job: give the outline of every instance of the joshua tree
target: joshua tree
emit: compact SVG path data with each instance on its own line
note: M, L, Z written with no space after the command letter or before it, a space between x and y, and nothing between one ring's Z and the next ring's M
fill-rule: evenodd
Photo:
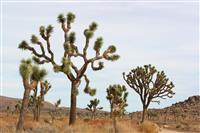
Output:
M126 88L123 84L123 86L119 85L115 85L111 86L111 84L108 89L107 87L107 94L106 98L109 100L111 111L110 110L110 115L111 117L122 114L124 111L126 106L128 106L127 101L128 91L127 93Z
M33 105L33 110L34 120L39 121L40 116L41 106L43 105L44 97L50 89L51 87L50 83L49 82L45 80L46 81L40 81L40 93L38 97L37 94L34 94L38 92L36 91L35 90L33 96L31 96L29 102L32 107Z
M155 67L150 65L144 65L144 67L137 67L136 69L130 70L132 71L128 73L130 74L125 75L125 73L123 73L123 77L127 84L139 95L143 105L143 110L141 123L142 122L145 120L147 109L149 105L151 102L155 102L159 103L160 101L156 99L160 98L164 99L167 97L171 98L175 93L173 91L174 85L166 76L164 72L165 71L158 72Z
M116 49L114 45L109 46L106 50L105 49L102 53L100 52L103 42L103 41L102 37L98 37L95 42L93 48L95 52L95 56L91 58L88 57L88 50L90 41L92 38L96 29L97 29L97 24L93 21L89 26L89 27L84 30L85 42L82 52L79 50L75 42L76 38L75 36L75 32L70 32L71 28L71 24L73 23L75 19L75 15L72 13L68 13L66 18L62 13L58 17L58 21L61 25L61 29L63 30L64 36L64 43L63 45L64 51L61 63L61 65L57 64L54 57L54 54L51 49L50 37L51 37L53 31L53 27L50 25L47 27L41 26L39 29L40 35L42 40L43 39L46 43L48 55L45 50L45 46L42 42L36 35L32 35L31 39L31 43L36 45L40 47L41 53L39 52L33 47L25 41L23 41L19 44L19 48L21 49L28 50L34 54L33 58L38 64L51 63L55 72L60 72L64 73L71 83L71 97L70 114L69 125L73 125L75 123L76 117L76 108L78 89L82 79L84 76L85 82L86 80L85 92L91 95L95 95L95 89L92 89L89 85L89 81L86 75L86 71L89 65L91 65L92 70L97 71L97 70L101 70L104 66L102 61L99 60L106 59L104 60L114 61L118 59L120 55L114 54L116 51ZM78 57L82 59L83 63L81 67L78 67L73 59ZM98 60L98 64L95 65L95 64Z
M56 116L59 114L60 109L59 108L60 103L61 105L61 100L59 99L54 105L55 109L54 107L54 110L50 111L49 113L51 117L52 121L53 124L55 117Z
M111 110L110 115L112 119L113 117L113 123L114 131L115 133L119 132L117 130L116 120L116 117L120 115L124 112L126 106L128 106L127 101L128 91L127 93L126 88L123 84L123 86L119 85L115 85L111 86L111 84L108 89L107 87L107 95L106 97L109 101Z
M24 89L24 91L25 89L23 98L22 103L22 105L20 109L20 113L19 118L16 129L17 132L22 132L24 123L25 111L27 110L29 99L30 92L32 88L30 81L30 77L32 73L32 64L30 59L26 60L22 60L19 68L19 71L22 78Z
M94 100L90 100L90 104L87 104L87 106L86 110L90 111L92 114L92 119L95 119L96 113L97 110L101 110L104 108L102 107L98 107L98 106L100 102L100 100L96 98Z
M40 93L40 97L38 97L37 98L38 86L39 81L41 85L42 84L45 84L42 81L45 76L47 75L47 71L45 69L41 68L40 68L37 66L33 66L32 70L33 72L31 76L31 82L32 86L34 89L33 88L34 93L32 97L32 101L33 109L34 120L38 121L39 116L38 113L40 112L38 112L39 110L38 109L40 105L41 101L40 103L39 101L43 100L40 98L41 96L41 91ZM41 90L42 92L42 87Z
M15 112L18 113L19 113L22 105L22 103L23 102L19 101L15 104Z
M6 110L7 115L8 117L11 111L10 106L8 106L7 105Z

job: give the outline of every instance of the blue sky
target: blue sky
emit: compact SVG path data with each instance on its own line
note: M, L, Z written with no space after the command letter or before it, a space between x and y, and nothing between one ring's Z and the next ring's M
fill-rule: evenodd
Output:
M3 19L2 36L3 48L2 58L3 72L1 72L3 79L3 86L1 95L21 98L23 95L23 85L18 70L20 60L23 58L31 57L29 52L18 50L18 44L24 39L29 41L31 34L38 34L38 26L51 24L55 27L52 37L52 49L55 54L57 63L59 63L63 54L63 34L56 20L58 14L63 13L67 14L70 10L76 14L76 20L72 27L72 31L75 31L77 36L77 44L81 49L84 44L84 40L83 31L92 21L96 21L99 25L98 29L94 37L103 36L104 40L104 48L111 44L115 44L121 57L119 61L115 62L105 62L105 67L102 71L94 72L89 69L87 72L91 82L91 86L97 88L97 95L95 96L101 100L101 105L105 110L109 110L109 104L105 97L106 93L106 88L111 84L123 84L127 86L129 93L127 112L139 110L142 108L138 95L130 88L126 84L123 80L122 75L122 71L127 73L134 68L146 64L152 64L156 66L158 70L164 70L170 80L174 81L176 94L173 99L161 100L160 106L153 102L149 107L164 107L176 102L183 100L192 95L199 95L199 51L198 42L199 32L198 3L178 3L168 2L162 3L158 2L124 3L106 3L102 2L98 3L14 3L16 2L8 3L3 3ZM61 97L63 106L69 106L70 100L70 83L64 74L53 72L50 64L42 66L48 69L49 74L46 79L50 81L53 86L46 98L46 100L54 102ZM83 93L83 86L80 86L80 93L78 97L78 107L84 108L90 99L94 98ZM91 55L95 53L91 50L89 53ZM90 47L92 50L92 42Z

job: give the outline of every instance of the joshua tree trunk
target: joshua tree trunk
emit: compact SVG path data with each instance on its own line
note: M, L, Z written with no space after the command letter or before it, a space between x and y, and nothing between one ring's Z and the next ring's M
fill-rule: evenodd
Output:
M24 79L23 80L24 88L25 88L22 104L22 106L20 110L20 114L17 125L16 130L18 132L22 132L24 124L25 111L27 110L29 100L29 96L30 94L31 88L28 82L28 80Z
M113 116L113 105L111 104L110 117L111 119Z
M39 103L37 110L37 114L36 121L39 121L40 119L40 115L41 107L41 103Z
M113 123L114 133L118 133L117 124L116 116L113 116Z
M34 106L33 104L33 110L34 120L36 120L37 110L36 112L37 105L36 101L37 95L37 90L38 90L37 86L36 86L34 94L33 102Z
M141 123L143 123L146 118L147 111L147 107L145 106L143 106L142 118Z
M79 82L77 81L73 81L71 87L71 97L70 112L69 125L71 125L75 124L76 116L76 109L77 97L77 93L78 89L77 91L79 84Z
M94 121L95 117L95 112L92 112L92 118Z
M37 105L36 110L36 121L39 121L39 105Z

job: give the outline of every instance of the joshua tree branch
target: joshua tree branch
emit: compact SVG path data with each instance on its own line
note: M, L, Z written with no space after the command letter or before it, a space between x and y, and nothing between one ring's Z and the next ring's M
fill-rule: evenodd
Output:
M54 63L54 55L52 51L51 50L50 45L49 36L46 41L47 45L47 49L48 51L51 56L51 59Z
M91 62L91 67L94 71L101 70L103 67L103 63L99 62L98 66L94 66L94 61Z
M89 86L90 81L89 80L86 75L83 75L86 83L85 88L88 88Z
M77 67L71 62L71 65L73 69L76 73L78 75L79 72Z
M89 40L90 39L86 38L85 47L84 45L83 52L85 63L87 60L87 56L86 58L87 54L87 50L89 46Z

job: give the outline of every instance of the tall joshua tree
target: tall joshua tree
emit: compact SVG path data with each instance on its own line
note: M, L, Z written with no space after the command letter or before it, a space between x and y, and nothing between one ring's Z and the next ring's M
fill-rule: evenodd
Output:
M45 46L42 42L36 35L32 35L31 40L32 44L37 44L40 48L41 52L39 52L33 47L25 41L22 41L19 46L20 49L28 50L32 52L34 55L33 59L39 64L50 63L51 63L55 72L60 72L64 73L71 83L71 99L70 112L69 125L73 125L75 123L76 117L76 108L78 89L82 79L84 77L86 84L84 91L90 95L94 95L95 93L95 89L92 89L89 85L89 81L86 75L86 71L89 65L91 65L92 70L97 71L97 70L101 70L104 66L103 62L99 60L106 59L104 60L114 61L118 59L120 55L114 54L116 50L115 46L113 45L110 46L101 53L100 51L102 47L103 42L103 38L102 37L98 37L95 42L93 48L95 52L95 56L91 58L88 57L88 50L90 41L92 38L97 28L97 24L93 21L89 26L89 27L84 30L85 42L84 46L82 51L80 51L76 45L75 40L76 40L75 33L76 32L70 32L71 28L71 24L75 21L75 16L72 12L68 13L66 17L62 14L61 13L58 17L58 21L64 34L64 43L63 45L64 51L61 63L61 65L57 64L54 57L54 53L52 52L51 47L50 39L53 31L53 27L50 25L46 27L42 26L39 29L40 35L42 40L43 39L46 43L47 49L45 52ZM82 59L83 63L81 67L79 68L75 63L73 59L74 58L78 58L78 57ZM47 50L48 54L46 52ZM98 62L97 64L95 63Z
M100 102L100 100L96 98L92 100L90 100L90 104L87 104L87 106L86 110L90 111L92 114L92 119L95 119L97 109L98 110L100 110L104 108L102 107L98 107L98 106Z
M112 86L110 85L107 89L107 94L106 98L109 100L111 111L109 112L111 112L110 116L113 117L117 116L122 114L125 109L126 106L128 106L127 101L128 92L127 91L125 86L124 85L120 86L122 85L112 85Z
M159 103L160 102L158 98L160 98L165 99L166 97L170 98L175 94L173 91L174 85L166 76L164 72L165 71L157 71L155 67L151 65L144 65L144 67L138 67L130 71L129 74L125 75L125 73L123 73L123 77L126 82L140 97L141 101L143 105L143 109L142 118L141 122L144 122L146 116L147 110L148 107L151 102L155 102Z
M20 109L20 113L16 129L17 132L22 132L24 123L25 111L27 110L29 99L30 92L32 88L30 81L30 79L32 72L32 64L30 59L26 59L28 60L22 60L19 68L19 71L22 78L24 89L24 94L22 102L22 105Z

